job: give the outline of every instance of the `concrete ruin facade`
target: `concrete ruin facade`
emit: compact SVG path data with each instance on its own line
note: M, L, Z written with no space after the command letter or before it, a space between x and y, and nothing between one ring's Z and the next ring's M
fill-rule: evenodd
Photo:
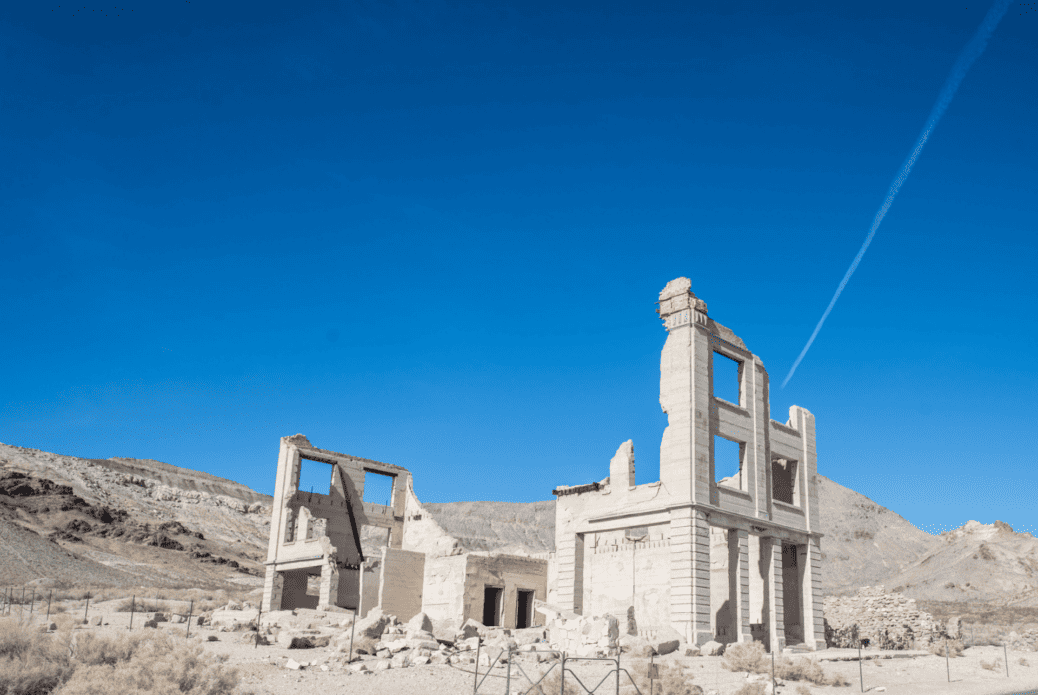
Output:
M376 607L405 621L422 611L438 623L459 626L471 618L490 626L520 628L534 625L534 602L547 599L547 559L486 552L467 552L427 514L414 493L411 475L405 468L313 447L303 435L281 438L262 606L264 612L302 608L330 609L336 607L355 611L363 617ZM391 494L385 505L364 501L365 481L371 475L392 477ZM303 465L325 466L329 484L326 492L299 489ZM366 558L364 540L379 548ZM385 530L384 538L370 538L379 529Z
M677 278L660 292L658 312L668 333L661 355L660 403L669 420L660 447L660 481L635 485L633 442L624 443L610 462L609 477L600 482L556 488L556 582L549 600L562 609L587 616L610 614L623 618L632 606L639 633L650 636L672 627L688 643L762 641L770 651L801 643L824 650L814 416L803 407L793 406L785 423L770 419L769 378L763 364L732 331L709 318L706 303L692 294L688 278ZM733 475L718 479L715 452L721 449L732 450L738 444L738 460ZM738 389L728 401L716 395L725 363Z
M362 597L372 593L372 572L364 570L365 559L360 535L365 527L385 529L389 551L400 549L402 544L406 494L411 485L411 475L405 468L316 448L302 435L281 438L273 503L262 607L264 611L298 608L360 608ZM388 505L363 502L365 481L369 473L392 477L391 498ZM329 483L326 491L300 490L300 480L303 464L325 467Z

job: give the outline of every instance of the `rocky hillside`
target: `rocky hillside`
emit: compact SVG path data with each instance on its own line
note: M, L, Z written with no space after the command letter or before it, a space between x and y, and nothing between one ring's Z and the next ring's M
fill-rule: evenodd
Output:
M60 584L79 577L91 577L87 582L99 585L214 586L257 583L265 555L270 515L270 498L232 481L154 461L127 459L84 459L0 444L0 516L11 544L5 551L11 561L0 564L0 582L21 582L23 575ZM76 560L59 572L60 557ZM36 562L38 553L55 561ZM116 572L97 570L98 565ZM82 564L82 575L74 570Z
M935 545L906 567L887 579L886 584L907 596L920 599L973 604L977 603L1011 607L1038 607L1038 539L1028 533L1017 533L1007 524L997 521L991 525L970 521L961 528L942 534Z
M823 591L827 594L851 594L859 587L885 583L889 588L889 577L907 567L940 543L940 539L917 528L901 516L879 505L868 498L819 474L819 527L824 536L821 543L823 556L822 577Z

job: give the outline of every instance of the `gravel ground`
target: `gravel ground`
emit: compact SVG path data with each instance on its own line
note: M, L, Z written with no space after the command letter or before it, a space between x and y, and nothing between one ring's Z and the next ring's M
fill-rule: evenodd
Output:
M243 642L250 633L221 632L191 625L192 640L199 640L212 653L226 657L227 665L238 669L242 676L240 692L261 695L464 695L472 692L474 677L471 665L431 665L386 671L375 674L349 673L338 664L345 656L328 649L292 650ZM904 653L864 652L870 657L861 664L865 692L898 695L1003 695L1038 690L1038 652L1009 651L1009 678L1005 674L1003 651L1001 647L974 647L966 650L963 657L950 659L951 683L948 679L945 658L929 655L904 658ZM693 682L720 695L732 695L746 680L746 675L723 670L721 657L686 657L673 653L657 660L683 665ZM813 695L860 693L858 661L832 661L857 654L849 650L830 650L816 655L827 673L840 673L852 683L849 687L808 687ZM104 602L91 607L91 616L101 615L105 626L84 628L106 634L124 634L129 625L129 614L111 612L115 602ZM603 662L570 662L569 667L589 689L599 682L609 669ZM478 691L487 695L505 695L506 669L496 667ZM532 685L517 669L512 668L512 693L525 693ZM636 674L647 673L647 659L622 659L621 665ZM549 666L526 659L518 663L535 680ZM185 624L161 623L160 631L174 634L185 634ZM615 693L614 676L596 692ZM284 667L290 659L307 665L301 670L290 670ZM1002 660L997 671L985 670L980 663ZM779 693L794 694L796 682L779 688ZM136 617L134 631L142 629L142 615ZM1030 667L1019 664L1020 658L1031 662ZM620 689L625 694L634 692L630 687ZM207 641L212 635L217 641Z

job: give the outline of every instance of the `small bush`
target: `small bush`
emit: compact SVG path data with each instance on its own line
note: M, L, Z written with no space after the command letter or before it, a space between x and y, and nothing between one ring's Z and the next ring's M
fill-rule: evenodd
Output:
M1002 665L1002 659L996 658L993 662L981 661L980 664L983 669L993 671L1000 669Z
M219 661L206 654L201 645L184 642L167 635L139 634L107 638L88 633L73 634L70 628L72 621L65 617L66 628L53 635L48 635L11 620L0 620L0 685L5 695L123 695L128 692L146 695L230 695L238 683L237 673L222 666Z
M736 672L759 673L764 673L765 669L770 672L770 660L768 660L762 642L728 644L722 659L722 666L727 670Z
M1021 657L1018 662L1020 666L1029 667L1029 663L1026 659L1026 658Z
M941 640L930 643L929 650L933 655L944 657L947 649L948 656L952 658L963 656L964 644L960 638L955 640Z
M794 692L794 695L811 695L810 689L806 686L802 684L798 684L798 685Z
M558 665L540 682L539 689L545 695L576 695L581 695L582 691L571 681L567 682L564 691L561 690L561 678Z
M680 665L673 663L666 662L656 664L659 668L659 678L652 681L650 691L650 681L646 676L636 675L636 684L639 690L646 695L702 695L703 691L700 686L693 684L693 677L686 674Z
M748 682L738 689L733 695L765 695L767 686L764 682Z
M167 610L167 606L154 600L149 600L145 598L129 598L122 601L115 606L115 611L126 613L131 612L131 607L134 612L163 612Z

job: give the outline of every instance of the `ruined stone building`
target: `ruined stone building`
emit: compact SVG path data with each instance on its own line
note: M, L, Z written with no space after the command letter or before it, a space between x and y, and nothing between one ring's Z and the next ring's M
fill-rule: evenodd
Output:
M528 627L534 619L533 603L547 597L547 557L528 557L488 551L470 552L463 541L448 534L424 509L414 494L410 472L401 467L313 447L303 434L282 438L275 486L262 609L266 611L305 608L341 608L355 610L363 616L376 606L404 621L422 611L435 621L460 625L470 617L491 626ZM388 500L365 502L365 486L390 477ZM329 481L319 490L300 489L303 466L320 468L316 480Z
M816 478L815 421L811 412L793 405L785 423L770 418L769 378L763 364L732 331L709 318L706 304L692 293L687 277L669 282L660 295L658 312L668 333L661 355L660 403L668 418L660 449L660 481L635 485L633 443L625 442L611 461L606 480L556 489L556 580L550 600L560 608L587 616L609 614L624 617L632 605L639 632L648 633L672 627L689 643L763 641L769 649L800 643L824 650ZM723 450L739 452L725 478L715 455ZM718 396L726 386L732 388L727 400ZM734 383L720 383L723 375Z

